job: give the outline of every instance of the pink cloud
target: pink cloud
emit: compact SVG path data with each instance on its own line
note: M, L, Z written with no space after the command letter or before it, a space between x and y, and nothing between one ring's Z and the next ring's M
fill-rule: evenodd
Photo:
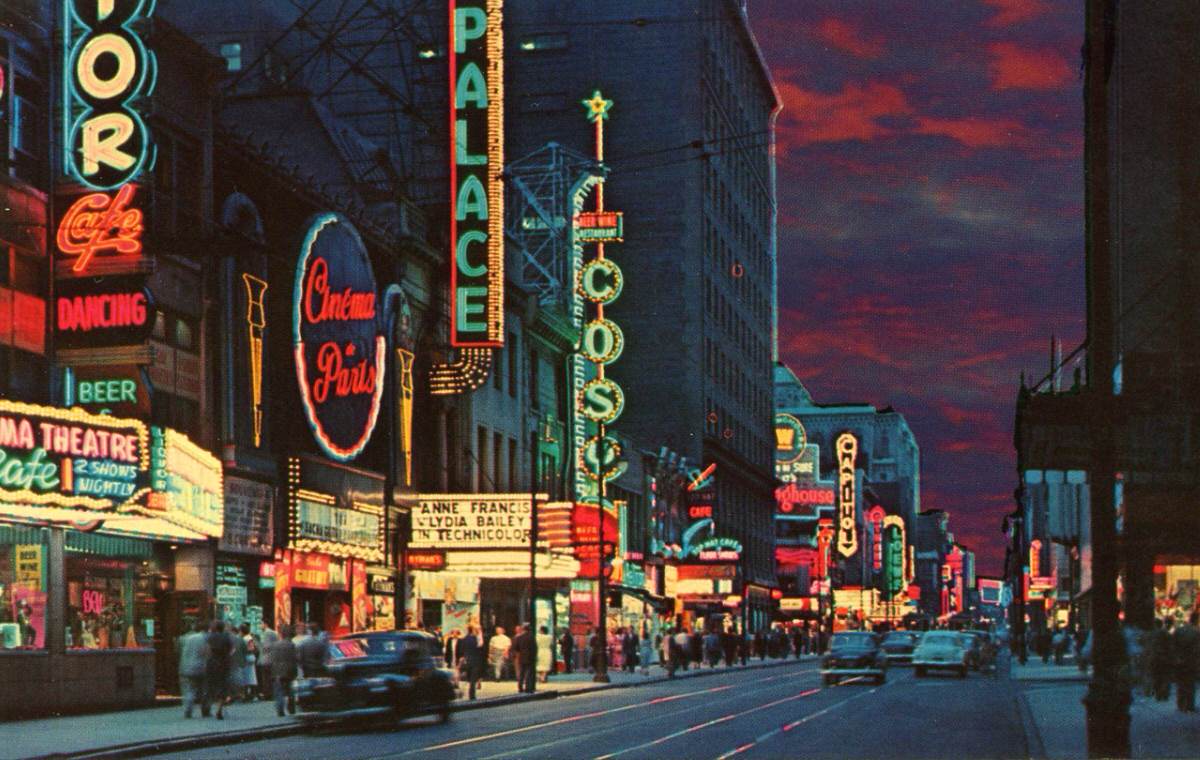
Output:
M1072 68L1061 54L1051 49L1035 49L1025 48L1009 42L999 42L988 45L989 69L992 79L992 89L999 91L1011 89L1046 90L1056 90L1070 84L1074 79Z
M983 0L984 4L994 9L996 13L984 23L989 27L1002 27L1020 24L1038 18L1051 10L1048 4L1042 0Z
M877 37L869 39L864 36L860 30L843 20L831 17L823 20L815 27L814 34L821 40L830 46L859 58L872 60L880 57L885 52L886 44L883 38Z
M1031 146L1035 141L1031 130L1016 119L980 117L944 118L932 117L919 117L913 130L915 134L947 137L971 148L1025 148Z
M781 147L794 147L820 143L830 143L854 140L868 141L893 134L893 130L881 124L879 120L884 117L907 115L913 111L903 91L893 85L880 82L871 82L864 84L846 83L839 93L826 93L806 89L787 81L780 80L778 84L785 106L778 132L778 142Z

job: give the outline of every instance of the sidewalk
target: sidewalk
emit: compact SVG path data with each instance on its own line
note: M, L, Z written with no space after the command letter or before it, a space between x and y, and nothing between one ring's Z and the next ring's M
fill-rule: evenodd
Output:
M1080 671L1072 659L1067 660L1064 665L1055 665L1052 660L1048 663L1043 663L1040 658L1030 658L1025 665L1021 665L1014 657L1011 662L1011 679L1019 681L1087 681L1091 678L1087 672Z
M1013 666L1014 679L1026 681L1018 699L1024 702L1030 751L1034 758L1046 758L1052 760L1082 760L1087 757L1086 736L1086 713L1082 701L1087 689L1086 680L1063 678L1018 678L1018 665ZM1174 698L1166 702L1158 702L1137 692L1131 707L1131 748L1133 758L1194 758L1200 755L1200 713L1180 713L1175 709ZM1042 665L1039 661L1035 670L1056 667ZM1080 676L1078 669L1072 666L1070 670Z
M196 717L186 720L179 705L115 713L105 713L0 723L0 758L87 758L124 757L190 749L298 734L311 730L312 726L290 717L276 717L273 702L261 702L238 703L226 708L224 720ZM539 685L535 694L518 694L515 681L483 682L476 701L458 699L452 708L456 711L478 709L608 689L638 686L667 680L664 669L654 666L648 676L611 670L609 684L593 683L591 673L560 674ZM724 667L706 668L677 672L676 679L728 672ZM768 661L751 660L745 669L755 669L796 663L796 659ZM799 661L810 662L817 658L809 655ZM740 665L730 670L743 670Z

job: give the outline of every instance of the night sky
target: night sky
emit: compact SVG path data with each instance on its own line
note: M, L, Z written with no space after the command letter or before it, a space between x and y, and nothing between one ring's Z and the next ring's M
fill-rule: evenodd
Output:
M977 552L979 573L998 575L1005 552L999 527L1016 483L1012 421L1021 370L1038 380L1049 371L1051 334L1060 336L1068 353L1084 338L1082 131L1082 4L1076 0L749 0L749 16L785 104L778 123L780 353L820 403L856 401L894 407L908 418L922 453L922 508L948 510L955 538Z

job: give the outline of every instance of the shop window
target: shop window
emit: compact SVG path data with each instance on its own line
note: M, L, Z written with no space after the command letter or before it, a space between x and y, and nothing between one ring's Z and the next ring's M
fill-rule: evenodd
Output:
M48 549L43 529L0 525L0 649L44 649L46 645L47 569Z
M67 603L67 647L76 649L153 648L155 620L155 573L149 572L147 561L122 556L98 556L86 554L70 554L66 557Z

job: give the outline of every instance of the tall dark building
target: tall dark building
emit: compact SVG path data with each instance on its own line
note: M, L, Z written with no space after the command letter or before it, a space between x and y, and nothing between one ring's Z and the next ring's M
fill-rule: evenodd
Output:
M608 252L625 274L624 292L608 313L625 333L625 351L609 372L625 391L628 406L614 427L638 440L668 446L701 467L716 463L716 531L743 542L749 581L766 584L773 580L772 330L774 319L776 201L772 150L774 117L781 105L741 3L734 0L578 3L532 0L507 6L509 156L517 158L555 141L592 156L593 133L580 102L598 89L614 104L605 125L605 208L625 212L625 241Z

